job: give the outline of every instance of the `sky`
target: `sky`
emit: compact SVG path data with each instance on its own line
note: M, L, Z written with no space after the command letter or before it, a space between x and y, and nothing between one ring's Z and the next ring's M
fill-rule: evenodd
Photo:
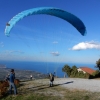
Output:
M88 63L95 64L96 62L100 57L100 0L0 0L0 60L9 61L28 61L59 62L67 62L84 63ZM69 23L68 22L56 17L48 15L34 15L24 18L17 23L16 24L11 31L10 36L10 37L5 36L4 32L6 25L6 24L12 17L21 12L32 8L36 8L37 7L55 7L64 10L73 14L82 20L86 27L87 32L86 36L83 36Z

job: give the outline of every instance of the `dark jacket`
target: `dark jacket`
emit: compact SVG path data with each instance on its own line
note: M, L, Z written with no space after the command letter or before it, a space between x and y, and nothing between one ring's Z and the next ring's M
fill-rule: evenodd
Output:
M11 73L9 79L10 82L13 83L14 83L15 75L16 74Z
M49 75L50 80L51 82L54 81L54 75Z

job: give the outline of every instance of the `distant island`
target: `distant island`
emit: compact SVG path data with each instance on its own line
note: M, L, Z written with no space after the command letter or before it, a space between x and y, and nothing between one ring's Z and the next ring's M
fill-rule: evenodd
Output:
M0 68L6 68L6 65L0 64Z

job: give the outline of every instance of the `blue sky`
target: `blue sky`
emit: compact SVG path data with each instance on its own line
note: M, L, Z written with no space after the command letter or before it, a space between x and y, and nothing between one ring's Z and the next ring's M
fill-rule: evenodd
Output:
M68 62L87 63L91 63L95 64L96 62L100 57L100 0L0 0L0 60L21 61L46 61L53 62ZM85 25L87 30L87 34L86 36L82 36L72 25L65 21L56 17L47 15L35 15L27 17L18 22L11 31L10 37L6 37L4 33L5 28L7 23L12 17L21 12L28 9L34 8L36 7L53 7L60 8L69 12L75 15L83 21Z

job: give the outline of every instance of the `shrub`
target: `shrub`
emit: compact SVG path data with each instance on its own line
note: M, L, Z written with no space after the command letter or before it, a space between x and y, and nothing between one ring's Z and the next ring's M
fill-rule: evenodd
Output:
M9 85L10 84L6 81L0 81L0 96L5 95L7 92L7 88Z

